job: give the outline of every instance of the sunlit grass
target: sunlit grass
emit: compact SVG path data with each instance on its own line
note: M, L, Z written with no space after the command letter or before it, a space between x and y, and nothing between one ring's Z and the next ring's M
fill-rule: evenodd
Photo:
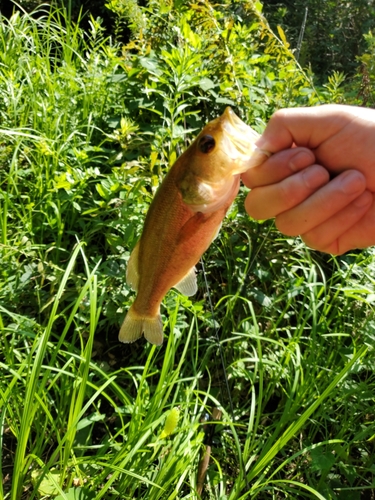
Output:
M218 105L200 55L190 60L192 49L177 47L157 61L152 54L134 65L103 34L99 23L92 19L90 34L71 24L63 10L37 16L17 15L0 25L0 275L0 459L1 465L0 498L15 500L53 498L69 500L112 499L197 499L197 475L200 458L209 429L213 429L212 455L201 497L210 499L281 498L355 499L374 488L373 440L375 436L373 347L375 340L373 251L333 259L309 252L301 242L280 237L271 224L256 224L245 215L241 195L231 211L219 235L204 258L216 318L212 318L201 268L198 296L188 299L170 291L162 308L166 340L160 349L142 341L126 347L117 341L118 327L133 297L125 281L126 263L140 233L146 210L161 174L187 135L181 124L190 119L195 128L203 118L194 110L212 100ZM171 434L162 434L169 414L178 409L179 418ZM215 407L222 412L220 422L206 422ZM145 98L139 87L151 81L154 88ZM266 105L261 97L249 114ZM172 86L170 71L179 77ZM185 32L198 44L182 20ZM228 374L229 398L224 374ZM221 364L220 341L225 366ZM182 103L191 106L177 111Z
M166 491L178 490L176 480L180 485L194 470L203 436L198 422L207 398L196 390L200 374L190 373L188 377L181 377L194 330L194 322L185 338L176 339L173 334L173 316L178 311L178 300L175 313L171 314L172 329L165 351L165 361L159 369L155 364L157 351L153 346L144 362L112 372L91 361L92 349L100 311L100 291L97 286L96 269L90 271L86 261L87 279L77 299L64 314L66 321L60 322L59 300L78 257L85 259L79 244L72 255L52 307L49 324L44 328L13 315L13 322L3 330L3 353L1 391L2 409L8 433L12 433L17 443L12 474L11 498L20 498L32 466L33 488L30 498L37 498L47 489L62 495L73 485L86 485L83 490L96 492L95 498L105 498L122 493L131 497L144 488L150 498L162 498ZM89 309L90 320L80 339L66 339L74 325L78 309L84 305ZM160 435L168 412L174 406L180 406L180 419L174 436L162 439ZM99 442L93 436L97 424L105 440ZM2 308L2 318L7 319L10 313ZM59 323L60 335L56 333L55 320Z

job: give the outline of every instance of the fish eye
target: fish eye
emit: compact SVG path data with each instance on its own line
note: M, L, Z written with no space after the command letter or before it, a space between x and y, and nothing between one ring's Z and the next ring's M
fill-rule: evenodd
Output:
M212 136L208 135L205 135L200 138L199 143L199 148L201 152L206 154L210 152L214 149L215 145L215 140Z

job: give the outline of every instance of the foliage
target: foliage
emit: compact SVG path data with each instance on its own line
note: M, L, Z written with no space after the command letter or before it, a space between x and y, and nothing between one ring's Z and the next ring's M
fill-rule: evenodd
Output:
M111 0L104 5L117 16L115 16L115 20L116 18L114 33L115 37L119 38L123 31L129 26L133 32L137 32L143 29L144 25L143 13L136 0Z
M375 57L375 38L372 32L370 30L364 37L366 44L366 50L358 58L359 64L360 62L359 72L357 76L358 82L357 86L358 90L356 98L361 104L372 107L375 107L375 94L374 90L375 74L374 55Z
M222 421L214 425L212 461L204 491L205 498L348 498L359 489L374 489L373 438L375 434L373 413L374 273L372 251L331 260L310 252L298 241L282 238L270 223L256 224L243 213L243 191L229 213L221 234L204 257L216 316L211 316L201 270L199 293L192 300L170 291L162 308L167 340L161 349L144 344L118 346L117 329L134 296L124 281L127 260L140 234L144 217L154 192L169 166L207 120L220 114L228 103L259 132L275 108L345 99L342 73L334 73L324 88L314 88L311 74L304 72L294 59L283 29L271 32L259 2L243 0L235 3L152 2L137 11L142 21L132 24L132 39L125 45L106 36L99 20L89 18L89 30L83 31L63 9L39 9L35 15L17 13L0 23L0 353L0 455L1 467L0 497L10 500L52 498L60 499L198 498L196 473L204 440L202 420L216 407L222 409ZM225 388L220 345L228 374L229 394ZM117 3L111 5L117 16L129 19ZM215 324L222 326L217 338L214 333Z
M295 0L291 2L281 2L277 0L268 0L265 4L266 15L272 26L280 24L287 33L288 38L291 42L293 49L297 49L299 37L307 9L307 21L301 48L300 59L302 66L311 65L312 69L321 81L325 80L331 71L336 71L354 75L357 65L355 59L364 49L363 36L373 24L374 14L374 1L360 0L350 1L334 0L310 0L306 2L302 0Z

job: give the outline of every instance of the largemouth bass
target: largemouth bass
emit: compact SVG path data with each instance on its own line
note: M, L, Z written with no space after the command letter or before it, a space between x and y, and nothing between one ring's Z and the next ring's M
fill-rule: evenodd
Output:
M240 184L240 174L253 167L262 164L269 154L256 148L254 144L259 135L247 125L228 107L222 116L208 123L191 145L177 160L167 174L156 193L147 214L142 234L129 259L126 276L127 282L137 293L136 299L127 313L119 334L119 340L126 343L135 341L143 334L150 343L160 345L163 341L163 327L160 314L160 304L167 292L173 287L186 296L194 295L197 290L195 265L219 232L223 218L238 192Z

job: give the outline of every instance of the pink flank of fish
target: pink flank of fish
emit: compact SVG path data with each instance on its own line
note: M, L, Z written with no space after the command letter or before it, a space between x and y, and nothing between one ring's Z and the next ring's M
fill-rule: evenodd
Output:
M126 275L127 283L136 291L137 295L126 316L119 334L119 340L126 343L134 342L143 335L152 344L161 345L163 341L163 327L160 314L160 304L167 292L173 287L186 296L193 296L197 290L195 266L218 233L223 219L239 190L241 173L264 162L269 154L258 149L254 144L259 135L247 125L228 107L222 116L208 123L191 145L177 160L167 174L156 193L147 214L142 234L130 257Z

